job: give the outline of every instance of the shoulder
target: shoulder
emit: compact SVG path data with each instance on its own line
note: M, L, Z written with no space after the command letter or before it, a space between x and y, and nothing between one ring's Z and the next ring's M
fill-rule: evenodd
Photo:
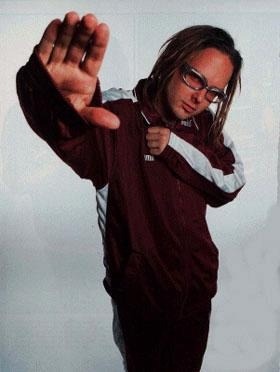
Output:
M135 103L133 102L137 102L137 99L135 95L133 90L125 90L121 88L111 88L107 90L102 92L102 100L103 104L107 102L112 102L121 100L125 100Z
M119 88L111 88L102 92L102 103L103 107L110 111L114 113L121 119L122 123L126 122L130 122L134 117L136 112L138 112L139 108L138 102L133 90L126 90Z
M195 123L196 121L198 128L199 126L199 133L203 140L205 140L207 139L213 123L214 121L214 115L213 111L208 108L207 109L200 113L196 116L194 117Z

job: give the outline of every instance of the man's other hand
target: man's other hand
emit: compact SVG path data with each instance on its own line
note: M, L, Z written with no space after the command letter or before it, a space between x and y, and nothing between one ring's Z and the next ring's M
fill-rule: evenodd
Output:
M146 134L147 146L149 147L151 155L160 155L168 144L170 136L170 131L168 128L162 127L150 127L149 126L147 136Z

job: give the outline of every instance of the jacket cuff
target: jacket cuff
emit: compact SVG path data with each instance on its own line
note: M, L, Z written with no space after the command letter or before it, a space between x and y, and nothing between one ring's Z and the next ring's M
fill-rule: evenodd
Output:
M178 157L178 155L174 149L168 144L162 152L157 156L160 158L164 160L166 160L173 163L177 161Z

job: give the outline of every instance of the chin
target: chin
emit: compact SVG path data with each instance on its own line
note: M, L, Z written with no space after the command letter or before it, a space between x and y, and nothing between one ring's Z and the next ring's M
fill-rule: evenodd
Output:
M185 120L193 116L194 116L194 114L186 113L185 111L183 112L178 112L173 114L175 115L177 119L181 120Z

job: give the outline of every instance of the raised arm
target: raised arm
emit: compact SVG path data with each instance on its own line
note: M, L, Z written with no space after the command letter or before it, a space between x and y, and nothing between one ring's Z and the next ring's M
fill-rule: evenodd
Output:
M76 13L72 12L65 15L63 22L57 19L52 21L47 27L39 44L35 47L28 63L20 69L17 75L17 91L22 109L29 124L36 133L46 141L58 155L82 177L92 179L97 186L101 186L105 181L105 176L100 178L100 174L108 171L112 155L114 134L108 129L116 129L119 125L119 120L117 116L101 107L101 95L97 75L101 66L108 42L109 34L108 27L104 24L98 24L97 20L93 14L86 15L80 19Z
M230 137L224 132L222 136L222 142L221 146L207 145L203 142L192 144L191 138L187 137L183 138L176 135L167 128L157 127L152 127L148 129L147 139L147 143L151 153L158 156L170 169L178 178L192 186L204 196L206 202L213 207L218 207L227 203L234 199L245 183L243 164Z

